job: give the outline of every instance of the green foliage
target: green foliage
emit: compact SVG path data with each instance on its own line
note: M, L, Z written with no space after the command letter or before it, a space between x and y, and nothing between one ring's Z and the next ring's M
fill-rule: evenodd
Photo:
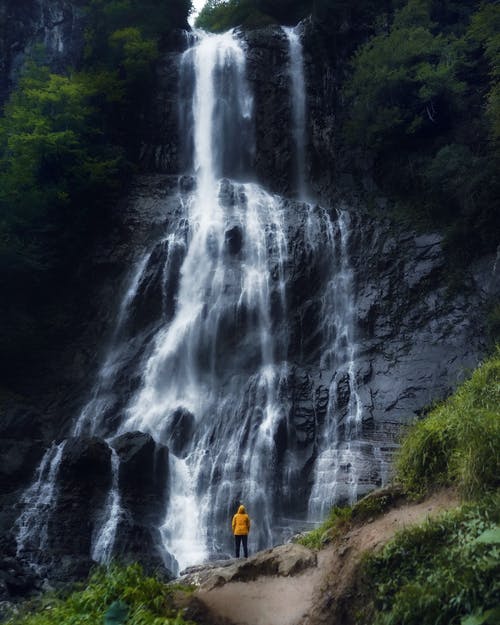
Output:
M107 226L108 216L126 176L138 161L142 119L154 73L154 67L162 40L172 28L185 26L191 0L171 0L168 7L159 0L79 0L78 4L86 15L86 52L78 72L70 68L63 74L54 74L45 63L43 46L35 47L21 72L20 78L0 118L0 284L5 304L0 311L0 323L4 331L0 340L4 377L9 376L17 357L26 369L28 355L42 351L47 329L41 304L55 306L54 294L66 283L70 283L79 258L96 231Z
M157 58L158 52L157 45L154 40L143 38L139 29L133 27L123 28L112 33L109 39L111 48L116 56L120 61L125 71L128 82L137 83L150 67L152 62Z
M97 85L85 74L66 76L52 74L47 67L28 62L17 88L6 105L4 117L0 119L0 284L5 287L12 281L16 282L24 272L39 271L50 268L68 254L75 241L72 235L81 234L93 207L98 209L102 196L115 185L122 165L121 151L102 142L102 128L98 107L99 93Z
M105 614L104 619L104 625L123 625L126 621L128 617L129 609L127 604L122 601L114 601L108 609Z
M487 96L487 113L495 139L500 139L500 5L497 3L491 4L485 2L481 9L472 17L471 24L468 34L471 40L481 45L482 49L490 67L490 90Z
M500 478L500 349L496 354L475 371L471 378L462 385L453 396L436 408L424 419L414 424L404 439L396 461L397 478L408 492L419 495L432 487L445 484L456 484L466 497L474 497L498 486Z
M352 506L352 518L356 521L364 521L377 516L386 511L391 505L401 494L392 488L387 488L374 491L361 499Z
M445 625L462 621L462 625L482 622L492 625L498 622L498 607L500 603L500 548L497 541L500 519L500 499L498 494L487 498L478 504L466 506L418 526L402 531L379 553L369 557L364 566L365 579L374 603L364 610L365 616L360 621L372 625Z
M335 506L331 511L328 518L316 529L300 537L297 542L311 549L321 549L326 543L330 542L346 532L350 526L352 515L352 509L349 507L339 507Z
M6 621L6 625L91 625L95 625L99 623L141 625L190 625L177 612L173 605L172 590L159 580L145 575L139 565L131 565L125 568L113 566L108 569L98 569L90 578L86 587L82 590L75 591L65 598L59 598L55 596L44 596L38 605L24 610L22 614L12 617Z
M87 45L87 59L92 61L95 65L109 62L110 58L109 39L114 32L129 28L137 28L143 39L156 42L167 34L173 28L180 28L187 27L186 19L191 9L191 0L170 0L167 6L164 0L81 0L88 24L86 35Z
M251 0L209 0L199 14L196 20L196 26L212 32L222 32L236 26L255 27L262 26L268 23L272 23L275 21L268 15L264 14L257 8L256 3Z
M242 26L248 28L258 27L273 23L294 24L307 15L311 10L311 0L208 0L196 19L196 26L212 32L221 32L236 26Z
M500 150L497 139L500 126L499 49L500 5L485 3L477 10L473 3L448 2L444 3L428 0L407 0L399 3L388 28L382 29L358 47L352 59L351 72L344 85L345 111L343 125L344 140L350 148L362 149L374 159L374 175L382 190L394 199L407 204L417 220L430 216L434 224L443 227L447 234L450 264L464 264L470 257L496 248L500 226L499 215L495 208L500 189L497 173L500 162Z
M351 115L346 125L346 132L352 142L362 142L366 147L381 150L394 148L402 141L407 144L434 131L434 124L447 123L440 121L458 106L466 85L457 78L461 50L454 40L440 34L434 35L430 30L432 25L426 3L418 0L412 0L400 11L396 13L393 28L389 34L376 36L358 50L353 61L354 72L345 90L347 98L352 101Z

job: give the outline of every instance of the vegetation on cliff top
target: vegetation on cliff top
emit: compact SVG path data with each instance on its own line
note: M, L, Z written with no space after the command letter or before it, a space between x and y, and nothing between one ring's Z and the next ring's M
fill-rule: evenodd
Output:
M263 26L267 24L295 24L307 15L310 10L311 0L208 0L196 19L196 26L212 32L222 32L236 26L242 26L246 28L251 28Z
M408 0L388 17L387 25L357 48L351 60L351 71L344 85L343 131L346 144L372 160L375 179L384 193L409 207L409 215L442 226L448 232L449 250L456 263L464 263L473 256L496 249L500 224L497 202L500 191L498 172L500 165L498 82L500 67L500 5L496 3L437 2L428 0Z
M366 174L367 164L381 192L405 209L405 214L413 219L446 230L451 263L464 263L472 257L497 248L500 223L497 200L500 194L500 181L497 173L500 167L500 5L496 2L466 3L454 0L389 0L377 3L369 0L353 3L325 0L293 1L286 4L279 0L210 0L199 15L196 25L217 32L235 26L254 27L269 23L293 23L311 14L316 27L314 45L328 48L333 66L337 65L339 92L335 94L339 128L337 143L344 171L357 172L362 179Z
M161 40L175 26L185 25L191 5L190 0L172 0L167 11L162 0L80 0L78 4L86 16L85 55L78 70L70 67L65 74L55 74L47 67L43 46L35 47L21 71L18 83L0 117L0 286L5 304L0 310L2 367L2 380L8 380L10 371L16 370L16 359L21 357L26 368L26 358L52 342L50 326L41 326L41 320L57 316L56 296L72 278L81 255L94 234L106 227L107 218L127 175L138 160L140 137L140 122L153 78L153 65L158 56ZM44 314L41 306L54 306L50 314ZM59 334L60 330L55 323L51 331Z

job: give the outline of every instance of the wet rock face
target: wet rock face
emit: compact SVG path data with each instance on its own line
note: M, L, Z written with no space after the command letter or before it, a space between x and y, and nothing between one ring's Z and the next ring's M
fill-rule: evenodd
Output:
M123 504L134 522L157 525L164 514L165 503L167 494L168 464L168 448L157 444L150 435L140 432L130 432L113 439L112 445L118 455L120 461L119 470L119 488Z
M161 537L158 529L164 521L167 497L168 469L168 447L157 444L150 435L140 432L130 432L113 439L112 445L119 457L119 483L120 501L123 512L117 528L115 544L113 550L114 556L125 562L139 562L148 570L164 568L164 554L161 544Z
M58 469L53 498L49 506L40 507L39 514L45 518L46 525L39 529L47 538L30 540L23 556L35 561L57 582L84 578L95 563L92 559L93 548L111 512L109 497L114 478L112 468L112 450L106 441L97 437L73 437L65 440ZM170 575L164 567L165 555L161 547L161 537L158 530L165 518L168 474L168 451L165 446L156 444L150 435L139 432L132 432L114 439L112 443L119 459L118 484L121 511L112 552L113 556L125 562L139 562L148 570L160 568ZM16 572L13 576L17 581L8 581L5 592L11 587L10 594L15 595L17 586L33 585L35 581L25 573ZM4 553L15 555L15 545L6 536ZM3 564L0 560L0 580L6 578L3 571Z
M186 451L195 426L195 419L193 414L184 408L177 408L168 421L167 427L161 435L161 439L166 441L169 450L177 456L184 459Z
M495 288L492 258L477 271L472 267L468 288L454 295L447 292L441 236L433 234L420 235L388 222L365 217L352 206L345 206L352 218L346 249L352 273L353 324L356 353L354 374L363 416L358 439L351 449L351 458L340 461L339 476L345 475L345 487L339 489L340 502L349 500L348 484L356 462L359 497L388 479L392 454L396 446L401 424L418 416L434 399L445 397L460 382L468 367L474 367L483 352L484 309ZM324 297L337 287L331 283L332 267L325 250L326 222L319 221L318 229L307 236L310 218L320 210L287 199L286 208L286 315L270 304L274 338L289 366L280 388L280 401L287 413L274 432L276 483L268 487L276 501L275 509L289 516L305 516L314 477L314 468L329 409L335 407L338 437L342 440L348 426L347 417L354 389L344 371L331 386L337 372L325 355L334 340L335 328L327 329L324 320ZM251 374L259 359L258 338L249 332L248 312L243 305L236 314L231 308L219 320L215 373L223 394L234 380L234 371ZM160 298L164 274L153 261L147 269L134 314L144 328L156 328L160 309L146 309L148 288ZM182 407L169 419L169 428L157 435L178 457L182 457L194 428L194 416ZM238 251L241 225L228 221L224 242L224 262L235 268L229 275L224 296L229 298L239 284L238 257L245 245L245 232L241 232L242 249ZM139 180L130 197L128 210L135 214L153 204L164 177L149 176ZM116 396L127 398L138 357L130 354L130 367L117 377ZM179 191L173 187L161 201L164 220L173 223L180 219L178 205L172 199ZM239 187L228 180L221 183L221 198L229 207L238 201ZM181 181L180 190L193 187L190 178ZM169 300L174 301L176 294L174 286ZM198 358L206 358L201 345ZM281 471L289 481L281 483ZM165 262L165 249L159 261Z
M66 441L59 466L55 504L48 519L48 541L41 557L46 563L54 559L61 565L53 573L59 579L78 579L85 575L93 564L90 556L93 536L96 525L96 515L104 506L111 483L111 452L106 442L96 437L89 438L71 438Z
M279 27L270 27L246 32L244 37L247 48L247 58L246 73L254 98L255 140L256 144L254 164L254 170L258 178L268 189L285 194L292 189L293 157L294 147L291 132L293 125L293 116L290 95L291 86L288 74L288 43L285 35Z

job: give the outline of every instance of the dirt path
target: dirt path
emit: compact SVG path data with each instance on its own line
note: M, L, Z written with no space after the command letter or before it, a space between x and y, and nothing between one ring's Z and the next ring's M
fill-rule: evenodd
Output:
M353 527L340 542L319 552L317 566L292 577L261 577L254 581L244 582L230 582L219 588L197 591L196 596L207 608L217 622L228 622L234 625L319 625L324 622L343 624L335 617L342 612L342 599L353 583L359 559L364 552L373 550L389 541L398 530L423 521L427 518L458 505L459 501L454 491L444 490L421 502L400 505L372 522Z

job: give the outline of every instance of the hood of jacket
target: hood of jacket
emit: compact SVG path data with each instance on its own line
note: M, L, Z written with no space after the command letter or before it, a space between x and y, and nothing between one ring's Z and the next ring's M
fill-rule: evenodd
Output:
M242 505L240 505L238 509L238 514L245 514L246 512L246 510L244 506Z

